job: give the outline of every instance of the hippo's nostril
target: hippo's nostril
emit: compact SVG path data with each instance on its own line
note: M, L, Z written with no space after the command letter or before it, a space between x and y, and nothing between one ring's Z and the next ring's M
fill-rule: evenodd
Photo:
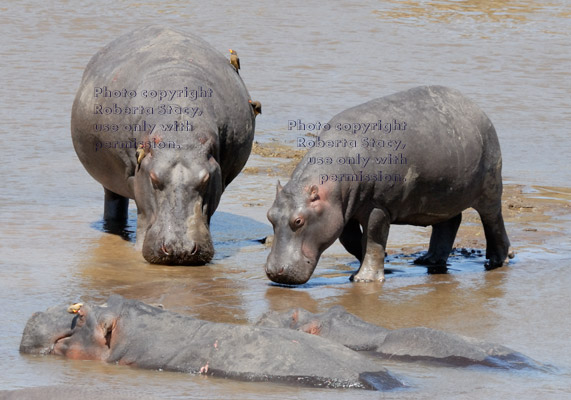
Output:
M164 254L168 256L169 254L170 256L170 253L164 242L163 243L161 247L161 250Z
M195 243L192 250L190 254L192 255L196 255L198 253L199 249L199 248L198 244Z
M277 275L282 275L284 272L284 267L281 267L277 273Z

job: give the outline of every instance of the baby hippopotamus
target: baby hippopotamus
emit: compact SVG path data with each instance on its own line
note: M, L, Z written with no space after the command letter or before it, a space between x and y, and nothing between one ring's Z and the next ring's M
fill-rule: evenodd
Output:
M473 207L481 217L487 243L486 256L488 269L502 266L508 256L510 243L504 225L501 209L502 181L501 175L502 159L496 131L490 120L476 104L455 90L440 86L424 86L373 100L341 112L325 125L315 140L301 139L302 144L311 148L295 169L289 182L283 187L278 183L276 198L267 215L274 228L274 240L265 267L266 274L274 282L285 284L303 284L309 280L322 253L338 238L343 246L361 262L360 269L350 278L356 282L384 281L384 258L390 224L404 224L433 227L428 252L414 262L427 265L446 265L461 219L462 210Z

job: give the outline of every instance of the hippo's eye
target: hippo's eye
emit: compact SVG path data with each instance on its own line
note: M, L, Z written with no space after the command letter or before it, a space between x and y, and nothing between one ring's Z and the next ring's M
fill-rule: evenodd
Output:
M302 227L303 226L305 221L304 221L303 217L299 216L298 216L291 222L291 226L293 230L296 230Z

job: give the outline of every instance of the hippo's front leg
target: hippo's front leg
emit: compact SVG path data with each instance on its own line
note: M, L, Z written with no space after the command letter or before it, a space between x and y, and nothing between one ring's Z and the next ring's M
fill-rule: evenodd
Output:
M382 282L385 280L384 273L384 261L385 251L390 225L388 216L384 210L380 209L373 209L369 216L367 222L363 227L364 234L362 240L363 242L364 256L360 267L356 274L352 275L350 279L355 282L370 282L377 281Z
M104 223L104 230L107 232L121 235L127 226L128 218L128 213L129 199L121 195L115 193L104 187L105 194L104 201L104 213L103 217Z
M129 199L113 192L110 190L104 187L105 196L104 197L104 214L103 218L106 223L114 225L125 226L127 222L128 216L128 211Z

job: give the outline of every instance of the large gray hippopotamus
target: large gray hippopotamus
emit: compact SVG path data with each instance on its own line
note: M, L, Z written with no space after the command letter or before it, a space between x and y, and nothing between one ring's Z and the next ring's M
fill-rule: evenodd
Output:
M245 85L228 60L199 37L162 27L150 26L132 32L120 37L96 53L87 66L72 108L71 130L74 147L80 160L90 175L103 185L105 192L104 221L111 223L124 223L127 217L128 199L134 199L137 206L137 246L142 248L144 258L151 263L179 265L200 265L211 261L214 251L209 229L210 218L217 207L224 189L241 171L250 154L255 128L255 117Z
M114 294L102 305L77 304L70 306L53 307L44 312L35 313L26 324L20 346L20 352L32 354L53 354L75 359L96 360L150 369L200 374L251 381L271 381L316 387L353 388L376 390L388 390L405 386L400 380L390 374L377 360L371 359L342 345L320 337L288 329L246 326L209 322L174 313Z
M252 381L269 381L316 387L355 388L378 390L389 390L406 386L402 381L388 372L379 362L383 359L457 366L477 365L503 369L529 369L549 372L550 368L504 346L446 332L422 327L391 330L368 323L338 306L317 315L300 308L279 313L272 311L265 313L254 326L215 323L177 314L137 301L113 295L102 305L77 304L52 307L45 311L36 313L28 320L22 336L20 351L27 354L58 355L75 359L98 360L150 369L198 374Z
M325 125L316 139L298 138L297 147L311 147L294 171L290 181L283 187L278 183L276 198L267 215L274 228L274 239L265 267L266 274L274 282L285 284L302 284L309 280L323 251L339 238L342 245L361 262L360 269L350 278L355 281L383 281L386 243L390 224L433 225L428 252L414 262L429 265L445 265L452 248L463 210L473 206L481 217L487 243L486 255L488 268L500 267L507 259L510 243L505 230L501 209L502 182L501 173L502 159L496 131L487 116L471 101L455 90L439 86L427 86L415 88L371 101L341 112Z

